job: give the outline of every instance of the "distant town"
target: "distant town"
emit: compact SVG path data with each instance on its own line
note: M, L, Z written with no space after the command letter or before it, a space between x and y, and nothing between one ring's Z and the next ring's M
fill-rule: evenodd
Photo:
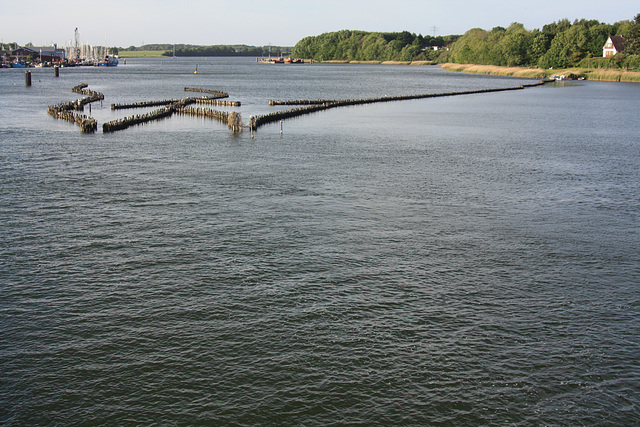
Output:
M56 44L49 46L36 46L29 44L22 46L15 43L3 43L0 47L0 57L2 60L2 68L50 67L55 66L85 66L116 65L117 56L114 52L114 48L109 48L102 46L92 46L85 45L74 47L60 47Z

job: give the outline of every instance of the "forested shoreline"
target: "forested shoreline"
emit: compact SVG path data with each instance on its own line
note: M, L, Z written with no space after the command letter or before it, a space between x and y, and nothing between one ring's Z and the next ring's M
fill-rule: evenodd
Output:
M640 69L640 13L633 19L610 24L602 23L596 20L577 20L572 23L565 19L546 25L541 29L527 30L521 23L513 23L508 28L496 27L488 31L478 28L471 29L461 36L430 37L407 32L385 33L345 30L306 37L299 41L293 49L292 56L320 61L412 61L431 60L440 63L446 62L484 65L553 68L571 67ZM602 49L609 36L623 36L625 40L625 51L609 58L602 58Z
M640 12L634 19L608 24L593 20L581 19L570 22L567 18L545 25L540 29L527 30L522 23L513 23L507 27L496 27L490 30L474 28L462 35L432 36L405 32L372 32L352 30L341 30L303 38L293 47L232 45L216 45L208 46L159 44L125 48L128 52L141 51L161 51L163 56L195 57L202 56L290 56L322 62L378 62L421 63L448 63L537 68L541 69L578 67L587 69L598 68L630 70L640 70ZM603 58L603 47L609 36L622 36L624 40L624 51L611 57Z
M271 54L276 55L289 54L293 47L273 46L226 45L210 45L206 46L200 45L178 44L148 44L139 47L133 46L126 48L117 48L120 50L130 52L156 51L161 56L192 57L203 57L218 56L222 57L241 56L259 57Z
M433 60L437 58L443 47L456 40L460 36L440 36L436 37L417 35L408 31L383 33L377 32L343 30L304 38L297 43L293 49L292 55L299 58L312 59L319 61L412 61Z

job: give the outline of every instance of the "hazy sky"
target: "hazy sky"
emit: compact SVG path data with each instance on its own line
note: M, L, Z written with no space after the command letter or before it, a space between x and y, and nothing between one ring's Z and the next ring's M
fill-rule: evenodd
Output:
M520 22L528 29L541 28L545 24L565 18L571 20L583 18L609 23L633 19L640 11L639 0L573 0L569 1L459 0L285 0L257 1L251 0L107 0L0 0L0 35L4 42L32 43L38 45L71 43L74 36L74 28L78 28L81 43L126 47L148 43L181 43L207 45L222 44L274 45L292 46L303 37L342 29L396 32L406 30L415 34L434 35L462 34L472 28L490 29L496 26L506 27L513 22Z

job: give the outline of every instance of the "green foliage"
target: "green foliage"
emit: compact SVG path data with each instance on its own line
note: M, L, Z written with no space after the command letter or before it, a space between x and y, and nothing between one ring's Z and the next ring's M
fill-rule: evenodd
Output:
M635 16L635 17L626 30L626 34L625 53L632 55L640 55L640 13Z
M234 56L267 56L271 51L273 55L287 54L290 48L278 47L258 47L242 45L226 45L204 46L180 46L176 45L175 52L175 56L203 57L208 56L219 56L223 57ZM166 56L174 56L174 51L172 46L169 51L167 50L161 55Z
M545 25L541 29L528 30L520 23L512 23L508 28L496 27L489 31L478 28L471 29L461 36L455 35L434 37L402 31L388 33L344 30L306 37L299 41L293 49L277 47L258 47L239 45L200 46L163 44L145 45L138 48L131 46L127 51L163 51L162 55L169 56L179 56L265 56L270 53L275 56L290 54L295 57L323 61L335 60L350 61L408 61L425 60L485 65L560 68L578 66L600 67L640 69L640 13L631 21L621 21L614 24L607 24L594 20L575 20L572 24L567 18ZM610 35L620 35L625 37L625 52L612 58L602 58L602 47ZM450 45L450 50L440 49Z
M543 26L542 30L527 31L520 23L514 23L506 29L502 27L497 27L488 32L477 28L468 31L454 44L447 58L449 62L504 66L538 66L542 68L559 68L576 66L585 59L602 56L602 48L609 36L618 33L625 36L626 43L625 56L640 54L640 13L633 21L624 21L613 25L601 23L596 20L577 20L572 23L565 19ZM612 67L634 67L635 59L623 57L615 60L601 62Z
M560 68L576 66L586 60L592 60L595 66L636 68L640 54L640 13L631 21L623 21L613 24L607 24L594 20L581 19L573 22L564 19L546 25L541 29L527 30L521 23L512 23L508 28L496 27L489 31L478 28L471 29L461 36L433 37L418 35L405 31L398 33L378 33L344 30L305 38L298 42L293 50L293 56L323 61L332 60L380 61L395 60L401 61L422 60L432 60L485 65ZM595 60L602 56L602 49L608 37L615 34L625 36L626 44L625 54L606 61ZM443 47L447 42L454 42L449 51L429 49L430 46Z
M535 37L539 34L527 31L521 23L513 23L506 29L502 27L496 27L489 32L476 28L465 33L453 46L448 60L460 63L470 63L484 65L513 66L529 65L531 56L533 56L532 47ZM544 36L537 41L539 51L541 51L546 43Z
M139 47L131 46L127 48L111 48L131 52L156 52L163 56L173 56L175 51L175 56L255 56L267 56L270 52L274 55L286 54L291 51L291 47L264 46L260 47L243 45L219 45L207 46L180 44L148 44Z
M589 69L601 68L612 69L640 69L640 55L632 55L619 53L612 57L600 57L586 58L580 61L577 67Z
M447 42L455 40L456 36L450 36L449 41L442 37L434 37L418 35L405 31L397 33L388 33L342 30L335 32L325 33L318 36L312 36L304 38L297 43L292 52L293 57L313 59L321 61L335 60L354 61L409 61L421 59L432 59L435 55L433 49L429 50L432 46L443 47Z

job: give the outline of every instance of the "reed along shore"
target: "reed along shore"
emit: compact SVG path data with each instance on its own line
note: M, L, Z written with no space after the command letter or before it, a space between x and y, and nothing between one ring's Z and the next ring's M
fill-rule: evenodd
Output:
M545 70L537 68L511 67L505 67L489 65L466 64L447 63L441 64L441 68L450 71L478 74L511 76L514 77L544 79L554 75L563 75L567 76L572 75L589 80L600 81L623 82L640 82L640 72L636 71L629 71L599 68L594 69L582 68L550 69Z

